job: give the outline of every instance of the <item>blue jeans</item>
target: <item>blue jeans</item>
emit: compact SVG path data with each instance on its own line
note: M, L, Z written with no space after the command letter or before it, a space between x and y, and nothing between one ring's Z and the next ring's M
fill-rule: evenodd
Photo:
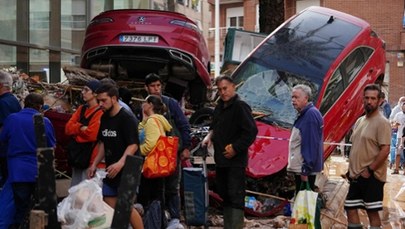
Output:
M397 136L397 132L393 132L392 135L390 149L390 163L394 164L395 162L396 152ZM404 154L402 153L400 154L401 158L400 164L403 164L405 161Z

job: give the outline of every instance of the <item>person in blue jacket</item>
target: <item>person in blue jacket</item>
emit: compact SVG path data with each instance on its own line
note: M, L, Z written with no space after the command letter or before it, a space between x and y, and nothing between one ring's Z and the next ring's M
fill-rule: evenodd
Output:
M5 119L2 130L0 134L0 142L8 144L7 152L8 174L7 182L11 184L16 213L12 216L14 225L11 225L11 228L19 228L30 209L31 205L31 198L34 193L36 184L36 179L38 175L37 156L37 145L33 117L34 115L39 114L44 102L42 95L35 93L31 93L24 99L24 108L19 112L11 114ZM49 119L44 118L45 133L48 147L55 147L56 140L53 127Z
M321 172L323 168L323 117L317 108L310 101L312 94L310 87L306 85L300 84L293 87L292 94L292 105L298 112L298 116L294 123L291 134L289 145L289 154L287 171L294 173L295 177L296 193L300 190L301 182L309 182L311 189L315 190L315 182L316 174Z
M12 77L9 73L4 71L0 71L0 131L7 116L12 113L19 112L21 108L20 104L16 97L12 93L12 89L13 81ZM0 188L3 186L7 178L7 170L6 155L7 145L1 144L0 142Z

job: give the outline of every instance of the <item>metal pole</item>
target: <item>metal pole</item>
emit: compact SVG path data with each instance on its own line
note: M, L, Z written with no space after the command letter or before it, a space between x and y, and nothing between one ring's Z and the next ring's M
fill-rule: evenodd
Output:
M218 77L220 74L220 45L219 47L220 43L219 37L220 39L219 32L219 16L220 0L215 0L215 77Z

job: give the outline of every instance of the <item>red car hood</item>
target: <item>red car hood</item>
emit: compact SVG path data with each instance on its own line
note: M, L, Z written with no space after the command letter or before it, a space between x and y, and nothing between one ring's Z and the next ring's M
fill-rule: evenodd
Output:
M291 130L283 128L262 123L257 121L256 123L258 130L257 137L255 141L250 147L248 153L248 166L246 170L246 174L250 177L255 178L259 178L273 174L281 170L287 166L288 160L288 147Z

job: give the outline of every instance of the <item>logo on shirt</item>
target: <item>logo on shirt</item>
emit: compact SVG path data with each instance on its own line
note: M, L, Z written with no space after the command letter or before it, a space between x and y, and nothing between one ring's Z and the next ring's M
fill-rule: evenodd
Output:
M117 137L117 135L116 131L106 129L102 131L102 136L105 137Z

